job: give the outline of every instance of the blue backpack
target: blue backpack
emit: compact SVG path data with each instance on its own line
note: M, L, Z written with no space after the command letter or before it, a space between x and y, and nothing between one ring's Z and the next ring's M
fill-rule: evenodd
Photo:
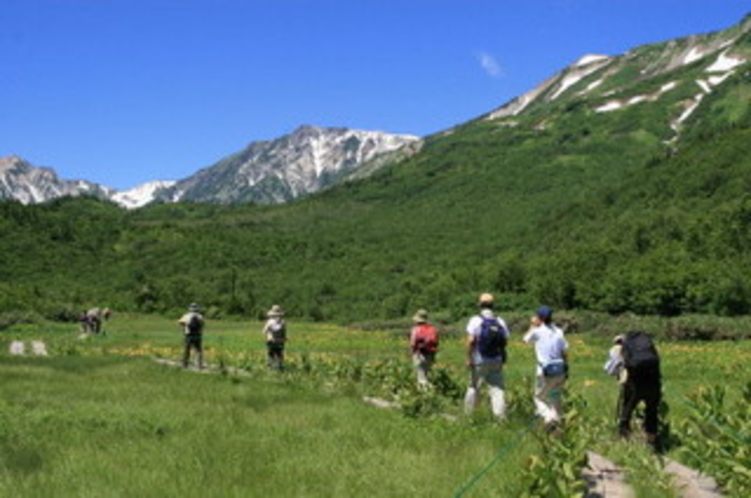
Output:
M496 317L482 317L481 329L478 340L478 351L483 358L492 359L501 358L505 363L506 359L506 340L504 328Z

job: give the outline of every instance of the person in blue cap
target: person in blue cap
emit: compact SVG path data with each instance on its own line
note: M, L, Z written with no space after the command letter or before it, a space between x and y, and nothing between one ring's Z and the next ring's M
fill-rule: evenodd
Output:
M524 342L535 346L536 362L536 382L534 394L534 401L536 408L536 414L540 416L548 428L552 428L560 422L562 414L562 392L567 376L567 352L569 347L562 330L552 322L553 310L548 306L541 306L531 320L530 328L523 338Z

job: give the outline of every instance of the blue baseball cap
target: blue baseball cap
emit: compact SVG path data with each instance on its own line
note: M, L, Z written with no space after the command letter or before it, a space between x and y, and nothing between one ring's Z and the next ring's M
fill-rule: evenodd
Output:
M544 320L548 320L551 319L553 313L553 309L548 306L544 305L540 307L539 307L537 311L537 315L540 319Z

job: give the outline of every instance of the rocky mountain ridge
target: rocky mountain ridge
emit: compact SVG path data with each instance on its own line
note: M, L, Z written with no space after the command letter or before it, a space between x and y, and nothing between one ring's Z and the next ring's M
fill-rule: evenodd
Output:
M111 194L112 190L94 183L81 180L64 180L59 178L53 169L44 167L36 167L18 156L12 155L5 157L0 157L0 199L14 199L25 204L31 204L43 202L60 197L68 196L89 195L108 198Z
M417 136L398 135L379 132L309 126L302 126L290 134L273 140L253 142L242 151L232 154L186 178L176 181L153 181L125 191L120 191L87 181L61 179L52 168L37 167L17 156L0 157L0 198L14 199L25 204L45 202L59 197L87 195L108 199L127 208L137 208L153 202L174 202L187 201L217 203L254 202L265 204L285 202L326 188L381 154L393 153L404 146L421 142Z

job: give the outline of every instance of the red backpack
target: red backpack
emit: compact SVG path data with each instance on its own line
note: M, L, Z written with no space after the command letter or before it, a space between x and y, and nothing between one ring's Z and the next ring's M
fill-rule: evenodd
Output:
M429 324L420 324L415 326L415 334L414 351L422 353L434 354L437 352L439 343L437 331L435 327Z

